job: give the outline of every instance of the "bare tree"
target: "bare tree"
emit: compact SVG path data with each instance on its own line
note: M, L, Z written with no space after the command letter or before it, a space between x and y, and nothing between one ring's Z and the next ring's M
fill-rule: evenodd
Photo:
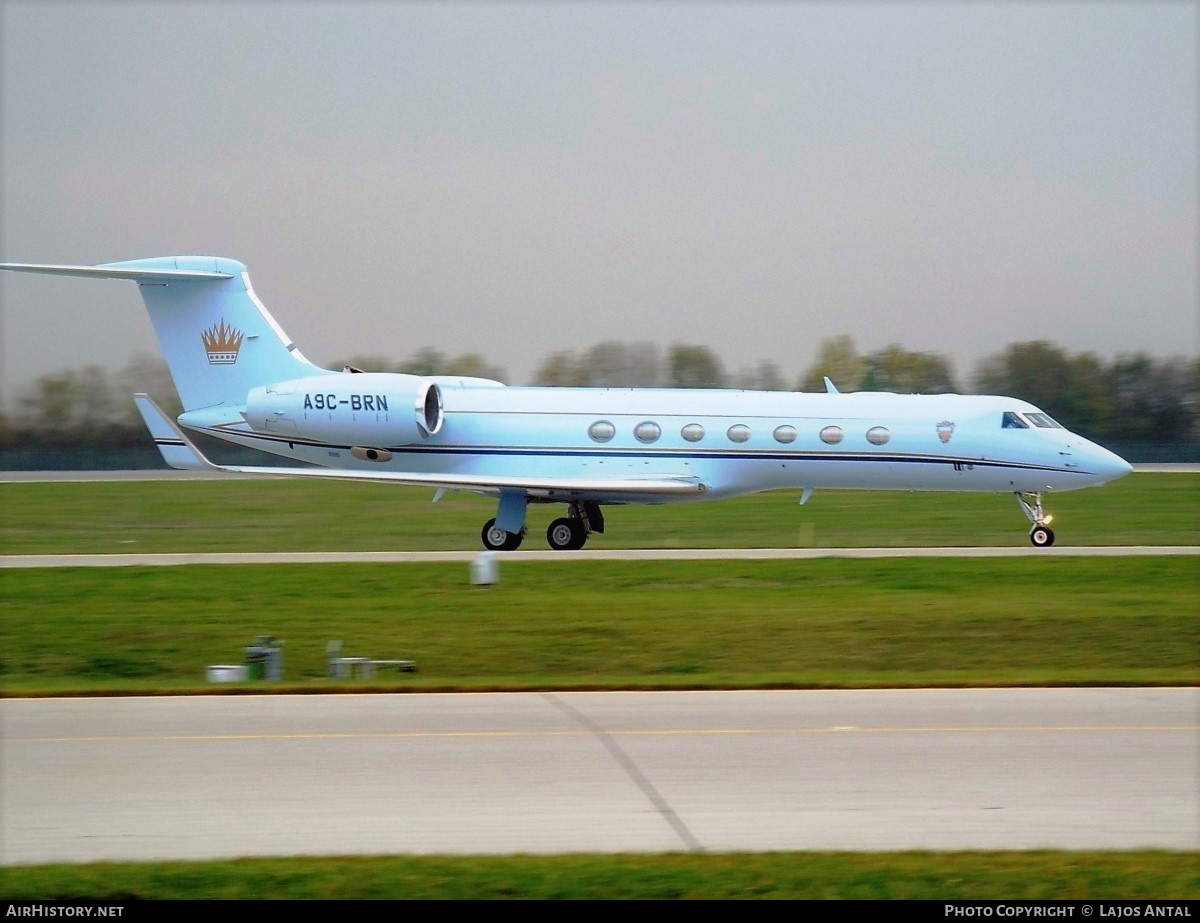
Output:
M472 353L461 355L447 361L442 371L437 374L446 375L456 375L503 381L505 377L505 373L501 368L488 364L479 354Z
M588 350L583 359L590 385L602 387L653 387L659 383L659 367L658 350L653 344L641 342L632 343L612 341L607 341L595 345Z
M719 360L709 347L681 344L672 347L669 351L670 384L674 387L689 388L719 388L725 386L725 373Z
M777 363L770 360L763 360L753 367L740 370L734 379L735 387L752 390L785 391L788 387L785 379Z
M892 344L867 356L862 386L864 390L881 391L891 391L899 393L947 393L956 391L948 360L935 354L909 351L896 344Z
M799 384L799 390L808 391L825 391L823 378L828 377L841 391L855 391L861 389L866 369L866 359L858 353L852 338L846 334L822 341L815 362L804 375Z
M553 354L540 366L534 376L533 384L543 386L571 386L576 387L589 386L591 382L587 367L582 359L577 354L568 351Z
M132 393L146 393L172 418L182 412L182 406L168 367L165 361L159 357L144 353L139 353L132 357L116 374L116 402L121 411L119 420L131 426L142 427L141 419L132 400Z

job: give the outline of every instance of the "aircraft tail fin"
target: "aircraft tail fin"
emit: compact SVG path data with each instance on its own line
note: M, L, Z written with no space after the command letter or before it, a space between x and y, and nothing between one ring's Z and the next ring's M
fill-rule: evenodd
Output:
M253 291L245 265L227 258L174 256L88 266L4 263L1 269L74 277L122 279L137 283L185 411L209 407L244 405L249 390L269 383L294 379L327 372L308 361L275 321Z

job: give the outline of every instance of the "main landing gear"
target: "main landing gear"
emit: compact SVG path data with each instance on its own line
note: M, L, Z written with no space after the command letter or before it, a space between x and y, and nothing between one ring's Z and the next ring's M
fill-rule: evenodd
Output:
M1045 513L1042 504L1042 492L1032 493L1017 491L1015 495L1023 511L1032 524L1030 535L1030 542L1037 547L1048 547L1054 544L1055 537L1054 532L1048 527L1053 517Z
M550 547L555 550L577 550L582 548L586 542L588 535L585 524L581 519L576 518L563 517L554 520L547 529L547 541Z
M573 501L568 506L568 516L555 519L548 527L546 536L549 547L555 550L578 550L584 547L590 534L604 531L603 517L599 504L593 501ZM485 549L493 551L512 551L519 548L526 533L524 525L519 532L511 532L495 527L496 519L492 518L484 526L480 535Z
M518 549L522 543L526 531L524 527L518 532L510 532L496 527L494 518L487 521L483 527L481 537L485 549L492 551L512 551Z

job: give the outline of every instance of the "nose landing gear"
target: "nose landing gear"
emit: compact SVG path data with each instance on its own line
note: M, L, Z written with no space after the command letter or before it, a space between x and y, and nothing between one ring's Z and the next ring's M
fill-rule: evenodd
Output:
M1053 530L1048 527L1053 517L1046 514L1042 505L1042 492L1033 493L1017 491L1015 495L1023 511L1032 524L1030 535L1030 541L1036 547L1048 547L1054 544L1055 537Z

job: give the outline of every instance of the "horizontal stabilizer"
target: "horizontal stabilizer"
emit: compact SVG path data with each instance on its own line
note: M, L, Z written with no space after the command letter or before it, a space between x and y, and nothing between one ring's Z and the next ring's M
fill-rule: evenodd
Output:
M213 270L135 267L121 264L90 266L10 263L0 263L0 269L24 272L85 278L104 278L150 282L176 280L220 280L232 278L232 274Z
M88 266L2 262L0 269L87 279L114 279L134 282L145 305L184 410L244 405L249 391L273 382L291 381L329 372L310 363L269 313L252 288L247 267L239 261L219 256L171 255Z

